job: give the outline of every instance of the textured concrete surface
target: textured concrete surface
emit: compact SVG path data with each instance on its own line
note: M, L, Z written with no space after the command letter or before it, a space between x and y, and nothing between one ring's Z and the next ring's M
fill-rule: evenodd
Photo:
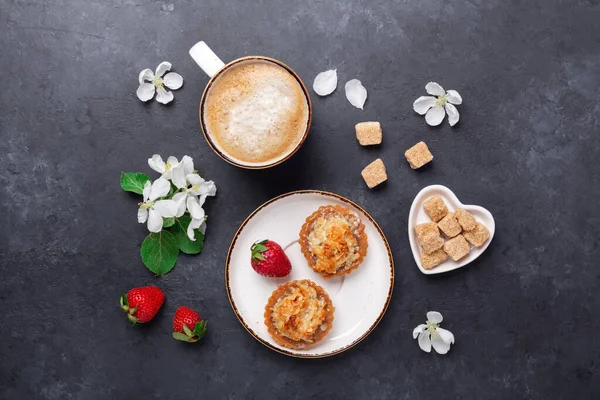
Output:
M4 0L0 2L0 111L0 273L0 399L123 399L142 398L271 399L418 399L559 399L600 397L599 360L599 227L600 13L599 0L418 0L280 1ZM240 222L259 204L282 192L307 188L324 189L347 196L365 207L379 222L390 240L396 263L396 287L389 310L379 327L357 347L337 357L320 360L291 359L269 351L245 332L233 314L224 289L223 266L229 242ZM227 61L242 55L265 54L288 62L309 84L318 72L337 67L341 85L329 98L314 97L314 124L308 141L297 155L280 167L258 173L227 166L209 148L198 130L197 107L206 78L186 51L203 38ZM218 182L219 196L206 205L210 217L205 252L197 257L181 257L174 271L157 279L142 265L138 250L146 232L136 221L136 198L119 190L119 171L147 171L146 159L155 153L192 156L203 176ZM487 252L470 266L442 276L422 276L412 260L407 237L407 214L413 198L422 187L436 182L451 187L463 202L483 205L494 214L497 224L496 237ZM460 125L431 128L411 108L429 79L462 93ZM169 59L185 81L171 105L143 104L135 97L138 71ZM118 297L132 286L156 284L165 290L168 300L155 322L131 328L118 307ZM457 341L447 356L423 353L410 335L431 308L442 312ZM210 332L202 343L191 347L170 338L172 313L180 303L196 307L209 322ZM380 148L362 149L354 139L353 124L366 120L381 121L385 141ZM378 190L368 191L360 177L362 167L381 155L387 166L390 180ZM426 140L435 156L432 166L412 172L403 158L404 150L421 140ZM364 112L349 106L341 87L350 78L359 78L370 92Z

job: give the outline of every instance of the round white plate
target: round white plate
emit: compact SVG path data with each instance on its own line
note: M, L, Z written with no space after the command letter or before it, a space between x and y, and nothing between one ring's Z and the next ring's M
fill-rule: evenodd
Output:
M232 241L226 261L225 279L229 298L234 311L242 324L254 338L271 349L290 356L306 358L326 357L345 351L365 338L376 326L383 316L391 298L394 280L394 267L390 247L382 231L372 217L356 204L336 194L319 191L299 191L282 195L267 202L254 211L242 224ZM298 236L305 219L321 206L330 204L346 206L357 212L365 226L368 239L368 252L362 264L349 275L325 280L308 266L298 243ZM268 333L264 321L264 308L272 292L282 283L300 279L309 279L326 289L336 309L333 328L323 341L306 350L288 349L277 344ZM252 243L264 239L274 240L283 247L292 264L292 272L285 278L269 278L258 275L252 268L250 262Z

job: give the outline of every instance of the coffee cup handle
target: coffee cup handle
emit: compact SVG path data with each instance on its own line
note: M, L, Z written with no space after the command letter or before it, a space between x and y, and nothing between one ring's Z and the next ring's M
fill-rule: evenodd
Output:
M225 66L224 62L212 51L204 41L200 41L193 46L189 51L190 55L194 60L207 75L212 78L215 74Z

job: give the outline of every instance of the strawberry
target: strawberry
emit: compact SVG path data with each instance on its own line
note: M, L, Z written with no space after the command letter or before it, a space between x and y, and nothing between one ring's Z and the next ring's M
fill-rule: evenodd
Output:
M154 318L157 313L164 302L165 297L161 289L152 286L133 288L120 298L121 307L127 314L128 319L134 324L147 322Z
M207 322L202 320L199 314L190 308L183 306L181 306L176 310L173 322L173 338L191 343L197 342L199 340L205 335L207 328Z
M263 240L253 244L251 248L251 264L253 269L260 275L268 277L286 277L290 272L292 267L290 261L279 244L270 240Z

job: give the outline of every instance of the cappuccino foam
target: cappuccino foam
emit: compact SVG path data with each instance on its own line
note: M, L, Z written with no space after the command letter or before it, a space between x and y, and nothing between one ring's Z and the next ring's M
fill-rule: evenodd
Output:
M208 91L204 106L203 116L207 133L219 149L235 160L244 164L269 164L290 154L302 139L307 128L309 112L307 99L297 79L281 66L267 61L245 61L231 67L218 77Z

